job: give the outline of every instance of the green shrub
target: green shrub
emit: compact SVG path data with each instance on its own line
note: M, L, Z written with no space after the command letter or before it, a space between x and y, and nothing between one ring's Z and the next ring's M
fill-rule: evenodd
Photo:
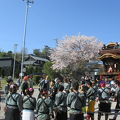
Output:
M33 82L36 84L38 84L40 80L41 76L39 75L33 75Z

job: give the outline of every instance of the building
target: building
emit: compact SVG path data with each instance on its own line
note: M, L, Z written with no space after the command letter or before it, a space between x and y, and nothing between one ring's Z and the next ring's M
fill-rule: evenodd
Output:
M25 60L23 64L25 66L31 65L34 66L40 66L44 63L50 61L47 59L43 58L32 55L28 55L28 56Z
M13 72L14 59L9 57L4 57L0 58L0 76L4 76L2 77L7 76L12 76ZM20 63L16 61L15 62L15 75L18 76L20 72L21 63Z
M25 75L31 74L36 75L38 75L42 73L44 63L50 61L47 59L43 58L32 55L28 55L25 60L23 64L24 66L24 70L23 70Z
M37 57L33 55L28 55L25 59L24 64L23 62L24 68L24 73L29 74L41 72L39 71L43 69L42 68L45 62L46 62L50 61L44 58ZM13 74L14 59L9 57L3 57L1 58L0 59L0 76L4 77L5 76L12 76ZM21 63L16 61L15 62L15 76L18 77L20 72L21 72ZM29 68L32 67L31 71L29 71ZM28 68L28 71L25 70Z

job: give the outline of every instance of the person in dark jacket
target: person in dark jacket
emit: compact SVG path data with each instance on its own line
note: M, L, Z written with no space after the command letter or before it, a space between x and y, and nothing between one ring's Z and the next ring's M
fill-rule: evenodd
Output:
M10 86L10 94L8 94L6 100L5 115L5 120L20 120L21 116L22 106L22 96L21 95L17 93L17 86L13 84L13 85Z
M23 81L21 85L21 94L25 96L26 94L25 89L26 91L29 87L29 85L28 81L29 77L27 76L26 75L23 79Z

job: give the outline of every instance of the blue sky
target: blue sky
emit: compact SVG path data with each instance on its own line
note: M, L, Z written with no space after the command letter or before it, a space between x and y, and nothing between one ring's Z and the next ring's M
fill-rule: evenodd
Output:
M43 49L45 45L47 45L51 47L55 47L56 43L56 39L62 39L66 35L76 35L79 33L83 34L81 35L94 36L104 43L106 44L110 42L120 42L120 0L34 0L35 2L29 10L28 23L27 28L26 49L27 47L29 53L32 53L33 49L37 48L38 49ZM21 51L22 47L23 33L24 22L25 10L25 3L21 0L0 0L0 49L6 51L12 50L12 52L14 48L14 44L18 44L18 46L17 51Z

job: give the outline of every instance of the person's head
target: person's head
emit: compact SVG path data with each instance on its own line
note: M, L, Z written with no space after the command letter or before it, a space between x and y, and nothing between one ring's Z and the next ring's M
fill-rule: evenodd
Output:
M88 81L90 82L87 82L87 86L90 87L92 87L92 82Z
M26 90L26 94L30 96L32 96L34 92L34 89L33 88L29 88Z
M13 80L14 79L10 78L8 80L7 78L7 82L9 85L13 84Z
M62 85L60 85L58 89L58 91L62 92L64 90L64 86Z
M48 97L48 91L46 90L42 90L40 94L42 95L40 96L47 97Z
M18 89L16 85L15 84L11 84L13 85L10 85L10 93L12 93L12 94L17 92L17 88Z
M45 80L48 80L48 76L47 77L46 75Z
M68 81L68 78L64 78L64 82L67 83L68 83L69 79Z
M96 85L97 81L95 80L93 80L91 81L93 86Z
M46 75L44 73L42 77L44 79L46 79Z
M29 77L28 76L24 76L23 80L26 81L28 81Z
M63 81L63 77L61 75L57 77L57 81L58 83L62 83Z
M14 85L15 85L18 91L19 87L16 83L15 83Z
M79 87L79 83L77 82L73 82L72 85L73 90L74 90L78 91Z
M81 85L84 86L85 85L85 81L81 81Z
M107 85L104 83L100 83L100 87L105 87Z
M55 81L53 80L51 81L50 82L50 87L53 87L55 85Z

